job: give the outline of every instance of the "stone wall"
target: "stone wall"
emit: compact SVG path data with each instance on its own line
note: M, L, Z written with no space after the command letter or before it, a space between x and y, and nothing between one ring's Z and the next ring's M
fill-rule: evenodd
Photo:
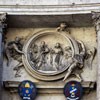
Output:
M9 14L10 15L53 15L51 14L55 15L59 15L72 14L78 14L91 13L91 11L100 11L99 7L100 5L100 1L98 0L49 0L51 1L45 0L28 0L30 1L24 0L15 0L17 1L11 0L0 0L0 13L4 12Z
M88 48L95 47L97 48L96 38L96 34L95 29L94 27L83 27L79 28L79 27L77 28L71 28L70 31L71 29L71 34L75 39L83 41L84 43ZM12 63L11 66L7 67L6 63L6 59L4 60L3 69L3 81L22 81L27 79L33 81L37 83L37 82L41 82L37 80L30 75L26 72L25 68L22 68L20 74L21 72L21 77L16 78L15 75L15 71L13 70L14 66L12 66L16 64L16 62ZM14 40L14 39L16 36L27 37L31 36L32 34L44 28L9 28L8 31L7 36L6 34L7 39L6 41L8 42L12 40ZM93 69L91 70L87 67L85 66L84 72L82 73L82 77L83 77L85 81L91 81L96 82L97 78L96 80L97 72L97 61L95 58L93 65ZM57 94L51 93L45 94L47 93L41 93L43 94L40 93L36 99L37 100L52 100L56 99L61 100L66 100L63 94L61 93ZM5 89L3 92L3 95L2 100L20 100L19 96L17 95L19 94L14 93L10 93L9 91ZM94 90L92 91L88 94L88 93L85 94L82 100L96 100L96 91ZM63 91L62 89L61 91ZM48 42L48 39L47 40ZM58 82L59 84L59 81Z
M49 0L51 1L45 0L32 0L26 1L28 0L21 0L23 1L19 0L15 0L17 1L11 0L0 0L0 5L70 5L74 3L77 4L83 4L96 3L100 3L100 1L98 0Z
M39 94L37 98L34 100L55 100L53 99L62 100L66 100L66 99L63 94ZM19 96L17 95L19 94L11 93L4 92L6 95L7 96L3 96L2 100L21 100ZM87 94L81 99L84 100L96 100L96 94L97 93L93 92L89 94Z

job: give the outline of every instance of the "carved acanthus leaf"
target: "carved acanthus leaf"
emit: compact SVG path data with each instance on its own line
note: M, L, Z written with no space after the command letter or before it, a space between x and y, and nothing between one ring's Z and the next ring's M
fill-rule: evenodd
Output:
M96 29L96 31L100 31L100 12L92 12L92 17L94 25Z

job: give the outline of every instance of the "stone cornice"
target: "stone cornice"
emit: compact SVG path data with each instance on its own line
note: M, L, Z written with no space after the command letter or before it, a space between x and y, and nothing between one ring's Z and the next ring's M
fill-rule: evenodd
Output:
M100 3L93 3L89 4L78 4L62 5L21 5L17 4L11 5L12 4L4 5L0 5L0 12L3 13L1 12L6 12L11 15L50 15L52 14L57 15L61 14L59 15L70 14L79 14L86 13L84 14L89 13L91 13L91 11L98 11L99 13L100 9Z

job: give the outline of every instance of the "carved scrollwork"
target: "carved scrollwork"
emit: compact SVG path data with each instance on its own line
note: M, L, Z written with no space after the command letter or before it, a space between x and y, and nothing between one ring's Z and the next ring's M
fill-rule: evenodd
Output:
M10 66L10 64L12 60L13 59L18 61L19 62L15 67L14 65L14 70L16 70L16 72L15 77L19 77L22 75L19 75L20 69L23 65L22 60L22 55L25 53L22 51L23 45L21 42L22 38L18 37L16 37L14 41L11 41L7 43L6 48L6 56L7 62L7 66Z

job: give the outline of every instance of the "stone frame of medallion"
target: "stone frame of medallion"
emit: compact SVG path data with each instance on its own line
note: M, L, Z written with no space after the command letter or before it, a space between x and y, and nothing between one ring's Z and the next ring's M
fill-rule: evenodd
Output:
M52 89L53 91L53 93L62 93L63 86L61 86L65 84L60 83L60 85L58 85L57 89L59 90L56 90L55 85L56 87L56 82L53 86L53 82L52 84L48 83L51 87L50 89L48 86L46 87L43 86L43 83L39 83L41 84L37 84L37 88L38 87L40 93L43 93L43 91L41 90L45 89L49 92L47 93L52 93ZM93 16L95 13L95 17L93 17L94 24L96 29L98 42L98 61L100 58L100 49L99 51L100 45L99 46L100 42L99 44L100 40L99 42L100 36L100 14L96 12L93 12ZM18 86L19 82L4 82L4 86L10 90L12 92L17 92L16 89ZM100 76L99 78L100 74L99 76L100 72L99 72L100 66L98 62L98 70L97 68L98 72L98 76L96 77L98 77L97 86L97 100L99 100L100 96L99 97L100 91L100 85L99 87L100 83L100 80L99 82L100 78ZM8 24L10 27L14 25L12 24L14 24L15 26L13 27L16 27L16 26L16 25L14 23L12 23L11 24L11 19L9 18L13 17L14 19L15 15L14 17L12 16L8 16L9 20L8 19ZM90 18L90 15L92 20L92 14L87 14L88 18L86 19ZM88 84L87 82L87 87L86 84L82 83L82 84L85 88L86 85L87 88ZM93 26L90 24L92 24L90 20L89 19L90 23L89 21L90 26ZM50 24L51 27L56 26L51 24ZM73 25L76 26L81 26L78 24L74 25L76 24ZM84 22L82 25L85 26ZM37 28L38 25L35 24ZM69 25L67 26L71 27L71 25ZM17 28L18 27L19 27L21 26L17 26ZM51 89L51 91L48 90ZM56 91L60 90L59 91L59 92ZM92 85L91 88L93 87ZM95 19L96 17L96 21ZM23 16L22 17L23 19ZM86 25L87 27L87 24Z
M28 48L30 48L30 45L35 42L35 37L37 39L41 37L41 36L54 35L58 35L66 39L66 41L68 41L71 47L73 52L72 55L72 57L75 53L78 54L79 52L78 46L75 40L69 35L68 36L69 32L68 33L67 35L66 32L61 31L63 32L57 32L57 30L55 29L43 29L45 30L38 31L38 32L34 34L29 38L28 39L26 42L24 47L23 48L23 49L25 53L25 54L29 54L28 53ZM63 78L66 72L66 68L63 69L63 70L53 73L49 74L51 73L46 74L48 73L44 73L37 71L34 70L36 69L33 70L30 65L29 60L29 59L28 55L24 55L26 56L24 57L23 55L23 61L25 65L26 70L30 73L28 74L30 74L34 77L35 77L40 80L47 81L51 81ZM73 45L71 42L73 41ZM71 39L72 41L70 41ZM26 59L24 59L25 57Z

